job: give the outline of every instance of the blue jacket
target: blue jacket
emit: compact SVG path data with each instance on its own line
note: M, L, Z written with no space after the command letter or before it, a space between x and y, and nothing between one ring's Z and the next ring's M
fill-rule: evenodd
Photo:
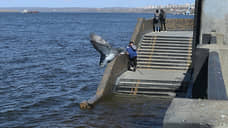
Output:
M137 53L135 48L134 50L131 46L127 46L126 51L128 52L129 56L131 59L137 56Z

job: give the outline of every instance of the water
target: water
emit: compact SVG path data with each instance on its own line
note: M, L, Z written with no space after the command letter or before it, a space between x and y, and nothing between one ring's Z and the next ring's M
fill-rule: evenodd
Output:
M81 127L152 127L160 127L165 111L171 100L155 99L140 97L114 96L103 101L91 110L80 110L79 105L80 102L94 95L97 87L102 77L104 69L100 69L98 65L99 61L99 55L92 46L89 41L89 33L93 32L100 35L115 47L125 47L130 39L137 21L137 18L141 17L150 18L152 14L140 14L126 13L122 14L114 13L49 13L31 14L9 13L0 13L0 101L0 127Z

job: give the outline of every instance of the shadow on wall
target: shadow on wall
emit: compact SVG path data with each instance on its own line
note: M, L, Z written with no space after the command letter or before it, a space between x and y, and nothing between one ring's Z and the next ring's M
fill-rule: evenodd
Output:
M208 81L208 63L209 49L197 48L193 54L194 63L193 66L193 83L192 94L192 98L196 98L207 99L207 95Z
M225 85L223 77L223 74L221 69L221 65L219 57L219 54L216 52L211 52L209 53L208 68L208 99L217 100L227 100L227 94Z

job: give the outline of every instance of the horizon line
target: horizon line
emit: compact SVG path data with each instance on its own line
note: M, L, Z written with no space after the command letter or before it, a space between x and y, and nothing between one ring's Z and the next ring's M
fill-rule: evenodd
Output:
M53 7L47 6L7 6L1 7L0 5L0 8L141 8L149 6L160 6L175 5L180 5L191 4L195 4L195 2L188 3L187 1L187 3L177 4L179 3L173 4L162 4L158 5L154 4L149 4L149 5L134 7L116 6L99 7L85 7L71 6L60 7L60 6Z

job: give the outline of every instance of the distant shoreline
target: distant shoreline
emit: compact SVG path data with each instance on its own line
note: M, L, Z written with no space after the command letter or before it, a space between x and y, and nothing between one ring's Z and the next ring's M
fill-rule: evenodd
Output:
M79 13L154 13L156 9L157 8L153 9L137 8L34 8L30 8L26 7L28 8L0 8L0 13L12 12L15 13L22 13L24 9L31 11L38 11L42 13L44 12L48 12L50 13L52 12L67 13L67 12L72 13L76 12ZM184 14L186 12L187 8L163 8L167 13L174 14ZM194 12L194 10L192 10L191 14L195 13Z

